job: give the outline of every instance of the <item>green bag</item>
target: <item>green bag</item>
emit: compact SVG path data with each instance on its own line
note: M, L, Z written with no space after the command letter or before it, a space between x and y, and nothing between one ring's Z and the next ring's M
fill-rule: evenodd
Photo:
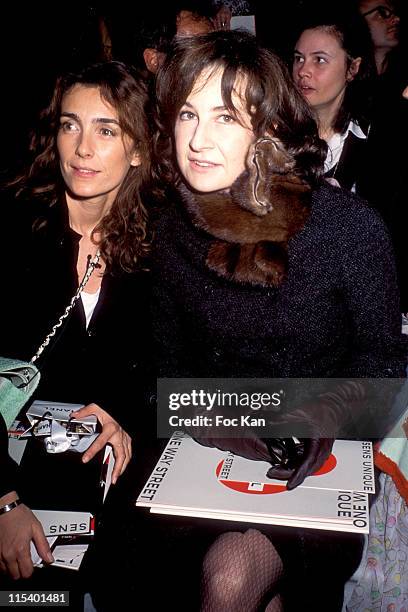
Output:
M40 379L40 374L39 369L33 364L42 354L53 338L55 339L57 332L62 332L62 326L71 313L84 288L96 267L100 267L99 260L101 255L99 249L93 259L88 261L88 265L83 278L79 286L67 307L36 352L30 362L0 357L0 413L4 420L8 428L37 387Z
M40 372L34 364L14 359L0 357L0 413L6 424L8 429L17 415L31 396L37 387L40 379Z

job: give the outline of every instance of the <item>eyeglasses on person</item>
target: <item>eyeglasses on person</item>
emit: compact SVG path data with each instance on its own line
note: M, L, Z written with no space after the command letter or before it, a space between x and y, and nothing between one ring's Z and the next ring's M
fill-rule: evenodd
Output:
M380 5L362 14L363 17L365 17L376 12L378 12L379 16L384 20L387 20L396 15L396 11L388 7L381 5Z

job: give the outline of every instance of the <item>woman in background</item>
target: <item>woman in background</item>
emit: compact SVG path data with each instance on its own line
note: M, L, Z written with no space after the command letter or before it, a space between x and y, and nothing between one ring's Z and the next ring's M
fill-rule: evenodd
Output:
M358 190L360 161L365 152L369 124L370 104L367 85L374 72L374 66L368 29L360 15L343 11L339 9L330 11L322 9L314 15L308 15L295 46L292 72L295 84L312 109L318 125L320 137L328 143L328 151L325 163L325 176L344 188Z

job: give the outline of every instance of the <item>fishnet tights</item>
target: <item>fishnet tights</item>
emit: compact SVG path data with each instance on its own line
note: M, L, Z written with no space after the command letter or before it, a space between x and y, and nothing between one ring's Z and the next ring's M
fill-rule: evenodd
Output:
M282 561L269 539L257 530L250 529L244 533L234 532L224 533L217 539L207 552L203 564L201 587L201 612L257 612L265 609L266 603L265 598L269 592L276 591L276 587L283 573ZM275 595L266 607L266 612L279 612L283 610L280 595Z

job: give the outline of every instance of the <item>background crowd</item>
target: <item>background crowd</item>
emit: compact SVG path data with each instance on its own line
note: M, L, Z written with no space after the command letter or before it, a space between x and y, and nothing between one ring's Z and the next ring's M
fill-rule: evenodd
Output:
M96 60L106 57L106 40L101 32L102 22L108 27L113 58L139 64L142 60L140 52L140 29L143 21L153 14L157 23L169 21L168 13L180 4L180 9L193 7L201 13L214 15L213 0L188 0L184 2L159 0L152 3L145 2L129 3L120 0L114 3L102 0L92 2L75 0L62 12L57 4L27 3L22 10L20 5L9 3L2 11L2 34L0 43L3 70L2 74L3 86L8 94L2 97L2 115L5 119L3 129L3 138L8 143L0 152L0 168L13 168L13 163L21 159L22 144L29 128L33 125L40 109L44 107L50 96L56 76L74 65ZM257 34L260 42L290 60L297 33L297 20L302 10L314 11L319 7L353 4L354 0L335 3L323 0L288 0L281 2L274 0L251 0L250 5L257 17ZM404 1L399 8L401 16L401 49L398 54L403 60L406 56L406 29L408 8ZM399 60L395 62L399 71L404 69Z

